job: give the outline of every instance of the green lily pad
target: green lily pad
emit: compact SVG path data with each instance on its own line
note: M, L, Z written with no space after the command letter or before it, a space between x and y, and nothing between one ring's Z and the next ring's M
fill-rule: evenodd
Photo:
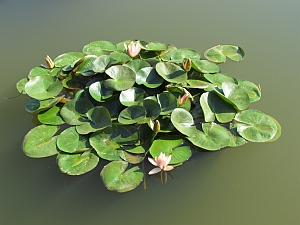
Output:
M46 68L40 67L34 67L34 68L30 70L28 77L28 79L31 79L38 76L43 76L48 75L50 70Z
M61 172L65 173L69 175L81 175L86 173L90 171L96 167L99 161L99 157L89 151L87 151L80 154L68 154L62 153L58 154L57 161L59 167L61 171Z
M124 53L116 52L112 52L109 56L114 62L114 64L123 64L131 60L131 57L128 55Z
M106 99L112 96L113 95L113 91L106 89L103 83L103 81L99 81L92 83L89 87L89 92L90 94L93 98L94 99L99 102L103 102Z
M84 76L91 76L95 74L94 70L93 72L94 67L94 63L97 58L97 57L93 55L88 55L90 56L86 56L83 62L81 62L76 71L76 73L82 74Z
M83 123L76 126L76 129L79 134L86 134L97 131L98 130L103 129L112 125L111 119L109 111L105 107L101 106L96 106L88 111L86 114L86 115L89 120L88 122Z
M192 49L184 48L186 49L175 49L170 52L170 57L171 61L176 62L177 62L181 63L184 58L196 59L200 59L200 54L196 51Z
M203 131L198 130L188 137L187 139L197 146L204 149L214 151L214 150L218 150L229 145L231 134L227 129L220 125L213 123L203 123L202 125L202 129Z
M244 110L248 108L250 103L250 99L248 94L247 93L244 89L240 87L236 84L229 82L223 82L222 85L222 89L223 93L222 93L217 89L215 89L217 94L224 100L229 103L235 107L240 110Z
M28 99L25 106L26 111L31 113L38 112L44 110L45 110L52 107L57 104L61 97L55 97L57 98L53 98L44 100L39 100L32 98Z
M26 83L28 82L28 78L25 78L21 79L21 80L17 82L16 87L18 91L22 94L26 94L25 87Z
M206 79L214 85L215 85L220 88L222 88L222 83L225 82L237 83L237 80L234 78L228 75L219 73L214 73L216 74L204 74L205 79Z
M197 71L201 72L202 73L215 73L219 72L220 69L219 69L218 65L217 65L214 63L207 60L192 60L192 68L193 68Z
M50 76L44 75L46 76L37 76L28 81L25 85L25 92L31 97L40 100L49 99L47 98L55 97L60 93L63 87L61 82L55 78Z
M45 111L39 113L38 115L38 119L41 123L51 125L61 125L65 123L63 119L59 116L60 109L61 108L57 106L53 106L53 107Z
M39 158L46 157L54 155L58 153L56 145L57 136L52 136L58 131L59 127L58 126L40 125L39 125L28 132L24 138L23 144L23 148L24 152L27 156L35 158Z
M204 114L205 121L208 122L212 122L215 120L215 116L220 123L226 123L231 121L235 118L236 111L233 106L222 100L216 93L210 92L206 92L201 95L200 99L200 103Z
M161 111L160 115L166 115L172 112L177 106L177 98L171 93L167 91L165 91L160 94L157 95L157 99L159 104L160 104Z
M135 145L139 140L139 134L138 127L141 125L126 125L118 124L114 124L112 125L112 129L111 136L112 140L121 145Z
M146 112L146 117L148 118L155 119L160 115L161 111L161 110L160 106L158 102L150 98L146 98L142 103L141 101L141 105L145 108Z
M149 51L161 51L166 50L168 46L165 44L158 42L149 42L146 46L146 50Z
M264 142L272 140L275 136L277 132L278 128L276 123L273 119L273 118L267 115L260 111L256 110L249 109L236 114L235 119L238 123L236 124L237 128L237 132L244 138L247 140L254 142Z
M139 59L136 59L132 60L128 62L125 64L123 65L129 68L136 73L141 69L146 67L150 67L150 64L147 62L143 60Z
M156 72L155 68L151 67L145 67L141 69L136 73L136 83L140 85L142 84L147 87L150 88L156 88L160 86L163 83L164 79Z
M86 151L90 149L87 138L83 136L78 134L75 127L70 127L68 128L58 135L57 141L57 145L60 150L69 153L74 153L79 152Z
M155 140L154 141L151 146L149 150L150 153L153 158L159 157L160 153L164 153L165 155L169 155L171 154L173 149L177 147L183 143L183 139L174 138L172 137L163 137L163 138Z
M88 44L83 47L83 53L93 55L99 56L101 55L105 55L107 50L108 52L116 50L116 45L114 43L107 41L95 41Z
M192 115L186 110L182 108L177 108L175 109L174 109L171 115L171 121L175 128L181 133L185 135L190 136L196 131L196 127L194 125L194 121Z
M120 91L125 90L132 87L134 85L136 77L134 72L130 69L127 67L119 65L116 65L109 68L104 72L109 75L112 79L108 79L104 81L104 85L107 89L112 90Z
M109 65L111 61L111 58L107 55L100 55L102 56L98 56L93 62L92 70L96 73L103 73Z
M100 157L106 160L111 160L109 161L116 160L121 160L120 156L119 155L119 151L120 145L111 139L111 129L104 129L106 130L97 131L91 135L90 139L89 140L91 145L96 151L99 156Z
M204 56L209 60L216 63L223 63L226 61L226 57L227 57L234 61L239 61L243 59L245 54L243 49L240 47L232 45L217 45L219 46L215 46L205 51Z
M76 100L74 99L75 100L68 101L62 108L60 112L60 114L65 122L70 125L80 125L87 121L83 117L83 115L76 111L75 106L76 108Z
M126 108L120 112L118 119L118 122L122 124L133 124L141 121L145 119L147 114L145 109L143 106L137 105L133 105Z
M177 165L182 163L190 158L192 154L191 150L189 146L182 146L174 148L171 152L171 160L169 164L173 165L173 164Z
M58 56L58 57L53 60L55 61L53 61L56 67L63 67L69 65L73 65L77 61L85 56L85 54L81 52L70 52Z
M113 161L106 165L102 170L100 174L101 177L104 183L104 184L108 190L120 192L125 192L130 191L134 189L140 184L143 179L143 173L137 166L133 167L128 170L126 170L128 166L128 162L122 161Z
M249 81L243 80L237 80L237 82L238 86L245 90L247 93L249 97L250 102L254 102L259 100L261 96L261 92L259 87L253 83Z
M165 62L161 62L156 64L156 70L159 75L165 80L172 83L178 83L183 84L181 83L186 83L187 79L187 74L185 70L184 70L179 66L173 63Z
M126 90L121 91L119 99L120 99L121 104L122 104L125 106L129 106L136 105L140 102L143 101L146 94L146 92L141 88L133 87Z
M119 151L119 154L122 159L127 162L133 164L137 164L144 160L145 156L145 154L134 154L124 151Z

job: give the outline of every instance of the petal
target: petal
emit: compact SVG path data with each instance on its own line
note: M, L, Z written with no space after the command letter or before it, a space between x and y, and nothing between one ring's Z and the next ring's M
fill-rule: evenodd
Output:
M162 170L166 171L169 171L174 169L174 167L172 166L167 166Z
M168 155L166 158L165 162L165 166L166 166L170 163L172 155Z
M148 158L148 160L152 165L157 166L158 166L156 162L157 161L152 158Z
M161 169L157 167L157 168L152 169L148 174L150 175L158 173L162 170Z

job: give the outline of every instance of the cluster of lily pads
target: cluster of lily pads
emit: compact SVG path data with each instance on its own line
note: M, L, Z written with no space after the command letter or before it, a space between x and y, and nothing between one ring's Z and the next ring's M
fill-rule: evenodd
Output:
M60 55L53 60L47 55L46 64L33 68L27 77L17 83L17 91L30 97L25 106L27 111L36 115L40 124L28 132L24 138L23 149L26 155L30 157L39 158L57 155L57 163L62 172L71 175L80 175L90 171L96 167L100 159L109 161L101 171L100 175L107 189L122 192L130 191L140 184L146 173L153 174L171 170L180 165L191 157L191 149L215 151L227 147L234 147L242 145L248 141L257 142L268 142L276 140L281 134L280 125L274 118L260 111L249 108L250 103L257 101L261 98L260 87L249 81L236 79L220 72L219 64L224 63L227 58L237 62L245 56L242 48L234 45L219 45L206 50L203 59L197 51L187 48L177 48L170 44L137 40L128 40L117 44L107 41L95 41L84 46L82 52L71 52ZM146 158L156 167L149 172L141 170L139 164Z

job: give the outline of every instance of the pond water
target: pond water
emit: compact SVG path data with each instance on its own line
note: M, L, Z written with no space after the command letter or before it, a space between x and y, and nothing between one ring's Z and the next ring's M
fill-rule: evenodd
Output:
M136 1L63 1L29 0L25 2L20 0L9 1L1 0L0 5L0 66L1 70L0 95L1 113L0 188L0 224L8 225L13 224L50 224L168 224L245 225L262 224L267 225L298 224L300 220L300 174L300 140L298 130L300 109L297 91L300 79L298 58L300 50L300 16L299 12L300 4L299 0L273 1L239 1L235 0L223 1L210 0ZM262 88L262 99L251 107L270 114L282 124L283 134L278 141L270 143L252 143L236 148L229 148L215 152L207 152L199 154L172 172L173 178L163 185L155 176L147 178L147 190L141 185L133 191L123 194L106 191L99 176L101 165L91 172L83 176L73 177L61 173L57 167L55 157L36 159L26 157L22 151L21 145L24 135L34 126L34 118L23 109L28 97L24 96L5 100L18 94L15 88L15 83L27 75L30 69L44 62L44 58L47 54L54 58L62 53L81 50L84 45L97 40L106 40L118 42L129 39L138 39L171 43L178 47L187 47L195 49L202 53L207 49L218 44L234 44L244 47L246 54L245 59L238 63L228 61L220 67L224 72L240 79L245 79L260 84Z

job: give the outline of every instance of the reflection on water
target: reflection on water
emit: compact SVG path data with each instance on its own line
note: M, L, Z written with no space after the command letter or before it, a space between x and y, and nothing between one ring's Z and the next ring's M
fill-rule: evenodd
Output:
M224 225L283 224L297 224L300 219L298 211L300 204L299 189L300 181L298 173L300 169L297 132L299 104L294 100L299 80L297 62L292 61L298 58L300 30L298 25L300 1L289 0L285 1L245 2L233 0L224 2L216 1L125 1L118 3L111 1L58 1L32 0L24 2L17 1L0 1L0 23L1 28L0 57L1 73L0 94L1 142L0 161L1 188L0 201L0 220L1 224L103 224L151 224L155 223L176 224L220 224ZM93 171L81 177L71 177L60 173L54 157L39 160L28 158L23 154L21 146L24 135L34 126L31 115L25 112L24 107L27 97L22 96L8 100L2 99L16 95L15 83L27 75L30 69L42 63L47 54L53 58L65 52L80 51L85 44L97 40L107 40L115 42L134 38L171 43L176 46L193 48L201 52L216 44L236 44L245 48L246 56L242 62L236 63L228 61L220 68L233 76L262 84L263 98L253 107L270 114L279 120L283 128L283 135L277 142L261 144L252 143L236 148L228 148L220 151L201 153L171 172L173 177L163 184L153 176L147 177L147 189L141 185L132 192L121 194L107 191L103 185L99 175L103 162Z

